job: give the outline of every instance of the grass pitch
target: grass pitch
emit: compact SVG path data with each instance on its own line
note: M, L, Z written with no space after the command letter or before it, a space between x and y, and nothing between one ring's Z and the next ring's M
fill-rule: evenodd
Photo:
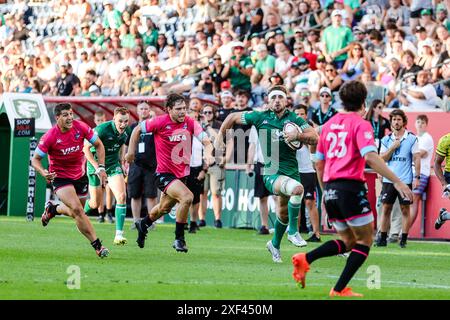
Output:
M331 257L315 261L307 277L306 289L297 288L292 278L292 267L290 259L293 254L315 248L318 244L310 244L305 248L296 248L284 238L281 247L283 264L274 264L264 244L272 237L258 235L252 230L202 228L197 234L185 234L189 250L187 254L175 252L171 247L174 236L174 224L157 225L156 230L149 232L145 249L139 249L135 242L137 231L130 231L130 220L125 223L125 235L129 241L128 246L118 247L113 245L114 225L93 223L99 236L111 252L111 256L103 260L98 258L88 242L78 231L72 219L54 218L46 228L42 227L39 219L27 224L24 218L0 217L0 299L151 299L178 300L227 299L231 300L254 299L328 299L328 292L335 283L345 263L345 258ZM431 243L410 241L406 249L401 249L395 244L389 244L387 248L372 248L368 259L349 284L354 290L365 295L364 299L450 299L450 243ZM69 289L67 285L73 272L70 265L80 269L80 289ZM368 283L376 287L374 270L379 271L380 289L368 289ZM323 240L330 240L333 236L323 236Z

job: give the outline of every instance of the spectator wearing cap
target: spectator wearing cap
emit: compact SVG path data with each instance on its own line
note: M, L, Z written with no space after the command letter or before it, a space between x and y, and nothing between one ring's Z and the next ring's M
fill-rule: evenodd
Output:
M294 60L294 57L289 50L287 46L283 43L278 43L275 45L275 49L277 56L277 57L275 61L275 67L274 71L279 74L283 78L285 78L289 70L291 65Z
M435 22L432 16L432 10L430 9L422 9L421 12L420 25L424 27L426 29L428 37L432 38L435 37L435 32L438 24Z
M407 26L409 23L409 11L407 7L402 5L401 0L389 0L389 7L386 12L383 23L385 25L388 23L394 23L398 28L402 28L403 26Z
M104 8L103 15L103 28L119 29L123 22L122 19L121 12L113 7L113 1L111 0L104 0L103 3Z
M405 86L400 95L399 94L399 99L402 106L408 110L414 111L415 110L435 110L439 103L436 91L433 85L429 83L430 75L429 71L423 70L417 74L417 84L412 86Z
M80 79L69 71L69 63L64 61L60 65L59 75L56 80L56 84L53 92L52 93L53 95L62 96L72 96L77 91L80 84Z
M355 41L359 42L364 46L365 46L366 34L366 32L360 27L356 26L352 29Z
M256 49L257 57L257 61L253 70L252 81L253 85L255 86L259 85L267 89L270 85L269 79L275 69L276 59L275 57L269 54L266 44L259 44Z
M293 38L291 38L291 42L290 43L292 48L295 43L303 43L305 40L305 34L303 29L301 28L296 28L293 30L294 34Z
M252 74L253 66L251 59L245 53L245 48L243 42L236 42L232 45L233 51L233 55L230 59L225 65L225 67L222 73L222 78L230 78L231 85L233 90L241 89L246 90L249 92L251 91L251 83L250 78Z
M298 61L294 61L291 65L284 80L286 88L291 92L295 92L294 91L297 81L297 79L301 72ZM297 101L296 97L294 95L294 100Z
M325 44L323 48L324 50L324 54L328 62L333 62L339 70L342 68L347 58L347 52L349 48L349 44L353 41L353 35L350 28L342 25L342 16L340 11L334 10L332 13L332 25L325 29L322 36L322 40Z
M431 10L433 6L432 0L412 0L409 2L410 18L410 26L411 30L414 30L417 25L419 25L420 21L419 21L422 15L422 10L426 9L430 10L430 14L431 14Z
M152 96L163 96L167 94L166 90L162 87L162 84L160 78L157 76L152 76Z
M426 39L420 43L421 46L419 50L418 49L419 53L416 59L416 64L424 69L429 69L432 67L433 53L432 48L433 44L433 40L429 39Z
M331 106L332 100L332 94L330 89L326 87L322 87L319 92L320 102L320 106L312 113L311 120L315 126L321 126L334 116L338 112L335 108Z
M217 120L223 122L226 118L234 109L234 105L233 100L234 102L234 97L231 91L225 90L220 93L220 101L221 103L217 113L218 113Z
M308 87L309 83L310 77L313 72L310 67L310 63L307 59L302 57L297 62L297 63L299 67L300 73L296 78L295 86L294 91L298 94L303 87Z
M342 80L344 81L359 80L360 76L365 72L370 73L371 69L369 60L365 53L364 49L361 44L362 43L356 42L351 42L348 57L342 69L341 76Z

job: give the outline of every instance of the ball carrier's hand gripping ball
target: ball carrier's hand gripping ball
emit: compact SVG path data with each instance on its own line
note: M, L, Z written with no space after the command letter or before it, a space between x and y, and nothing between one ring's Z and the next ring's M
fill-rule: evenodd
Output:
M283 134L284 136L288 133L295 131L302 133L303 131L296 123L292 122L288 122L284 124L283 130ZM285 142L291 149L296 150L300 149L303 147L303 143L302 142L298 140L294 140L289 142L285 140Z

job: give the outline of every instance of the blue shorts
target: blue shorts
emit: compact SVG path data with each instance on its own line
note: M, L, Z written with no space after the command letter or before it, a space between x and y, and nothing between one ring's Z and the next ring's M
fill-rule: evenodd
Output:
M424 193L428 185L429 181L429 176L426 176L421 174L420 177L420 182L418 187L414 189L413 188L413 193L416 194L420 195Z

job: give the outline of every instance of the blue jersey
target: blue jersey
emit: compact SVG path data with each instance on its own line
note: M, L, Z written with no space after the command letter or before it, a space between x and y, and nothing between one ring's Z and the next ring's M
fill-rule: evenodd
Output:
M401 143L400 147L395 150L391 157L387 162L388 166L400 180L406 184L411 184L413 180L413 172L412 168L413 164L413 154L419 152L418 143L418 139L413 133L406 131L401 139ZM381 148L380 153L386 152L391 146L395 140L395 135L392 133L382 138L381 143ZM386 178L383 178L383 182L392 183L391 181Z

